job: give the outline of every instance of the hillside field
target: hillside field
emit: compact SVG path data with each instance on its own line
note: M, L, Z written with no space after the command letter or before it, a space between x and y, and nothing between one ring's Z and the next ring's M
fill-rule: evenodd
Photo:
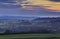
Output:
M7 35L0 35L0 39L60 39L60 35L58 34L11 34Z

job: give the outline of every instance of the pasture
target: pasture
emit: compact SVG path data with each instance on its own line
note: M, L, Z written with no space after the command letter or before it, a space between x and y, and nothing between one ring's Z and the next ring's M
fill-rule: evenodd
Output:
M0 35L0 39L60 39L60 35L58 34L10 34L6 35Z

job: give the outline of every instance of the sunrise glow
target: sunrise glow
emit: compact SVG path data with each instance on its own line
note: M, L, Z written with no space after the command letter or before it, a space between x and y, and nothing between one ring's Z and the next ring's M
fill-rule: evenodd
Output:
M39 6L43 6L45 9L54 11L59 12L60 12L60 2L54 2L47 0L26 0L29 2L33 5Z

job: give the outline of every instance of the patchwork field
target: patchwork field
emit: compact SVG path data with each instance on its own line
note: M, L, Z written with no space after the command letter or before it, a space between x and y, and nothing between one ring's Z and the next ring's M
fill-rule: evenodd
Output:
M11 34L9 35L0 35L0 39L60 39L60 35L58 34L12 34L14 35Z

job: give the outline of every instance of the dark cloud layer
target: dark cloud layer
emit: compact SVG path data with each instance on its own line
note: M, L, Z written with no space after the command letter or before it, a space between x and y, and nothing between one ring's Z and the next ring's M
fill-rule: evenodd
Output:
M6 4L4 5L4 4L0 4L0 16L3 16L6 15L6 16L11 16L11 15L13 16L14 15L14 16L18 16L19 15L20 16L20 15L25 15L25 16L59 16L60 17L60 12L52 12L48 10L45 10L46 9L40 8L40 10L37 11L33 11L33 10L26 10L26 9L22 9L20 5L11 5L12 3L11 2L19 1L21 2L24 1L24 0L0 0L0 2L4 3L3 2L8 2L8 3L11 3L10 5L9 4L6 5ZM26 1L26 0L25 0ZM35 7L36 7L36 6Z
M55 2L60 2L60 0L49 0Z
M0 1L1 2L9 2L10 1L10 2L14 0L1 0Z
M25 1L27 0L0 0L0 2L12 2L19 1L20 2Z

